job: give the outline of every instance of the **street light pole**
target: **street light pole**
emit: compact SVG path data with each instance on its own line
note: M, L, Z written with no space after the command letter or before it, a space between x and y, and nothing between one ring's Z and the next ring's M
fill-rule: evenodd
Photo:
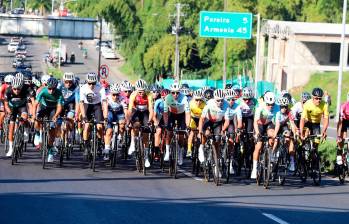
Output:
M257 92L259 77L260 56L260 48L259 50L260 44L260 15L258 12L257 17L257 36L256 49L256 53L255 70L255 84L254 88L255 90L255 94L257 94L258 90Z
M176 26L175 30L176 34L176 40L175 57L175 78L179 83L179 58L180 60L179 53L179 38L180 24L180 20L181 12L180 14L181 8L181 4L179 3L176 4L177 11L176 22Z
M339 69L338 78L337 97L336 117L337 122L339 120L340 108L341 103L342 83L343 70L344 60L344 52L346 44L345 43L346 22L347 4L347 0L344 0L343 3L343 9L342 26L341 43L340 56Z
M227 41L225 37L224 40L224 47L223 58L224 56L223 63L223 87L224 89L226 85L227 69ZM224 11L226 11L227 5L227 1L225 0L224 1Z
M53 15L54 9L54 0L52 0L51 7L51 15Z

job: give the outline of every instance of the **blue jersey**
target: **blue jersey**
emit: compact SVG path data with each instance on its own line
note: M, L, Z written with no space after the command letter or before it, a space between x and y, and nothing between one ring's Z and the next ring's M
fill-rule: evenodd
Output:
M164 113L164 100L161 98L160 98L156 100L154 104L154 111L157 118L159 119L161 118L163 113Z
M77 103L79 103L79 92L80 92L78 87L74 84L69 88L64 87L64 85L60 86L60 89L62 92L64 100L64 104Z

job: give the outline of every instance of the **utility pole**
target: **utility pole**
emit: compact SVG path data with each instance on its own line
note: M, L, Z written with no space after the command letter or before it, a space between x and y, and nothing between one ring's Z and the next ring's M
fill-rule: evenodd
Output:
M338 122L340 112L341 98L342 89L342 85L343 67L344 63L347 64L347 62L344 62L344 54L345 50L344 49L346 45L345 42L346 22L347 4L347 0L344 0L343 3L342 25L341 43L340 54L339 68L338 79L337 96L336 115L336 119Z
M53 15L54 9L54 0L52 0L51 7L51 15Z
M180 75L179 66L179 58L180 60L179 51L179 33L181 28L180 25L181 7L181 3L177 3L176 6L177 11L176 16L176 29L175 27L176 41L175 58L175 65L174 72L175 78L178 82L179 80L179 73Z
M102 18L103 17L99 16L100 26L99 42L99 51L98 66L97 70L98 72L98 77L100 77L99 71L100 73L101 59L101 50L102 34Z
M259 73L260 73L259 69L260 65L260 32L260 20L261 18L259 12L257 15L257 36L256 49L256 53L255 70L255 84L254 89L256 96L258 92L258 82L260 78L259 77Z
M223 58L224 56L223 63L223 87L224 89L226 85L227 69L227 41L225 37L224 40L224 47ZM227 0L224 0L224 11L226 11L227 5Z

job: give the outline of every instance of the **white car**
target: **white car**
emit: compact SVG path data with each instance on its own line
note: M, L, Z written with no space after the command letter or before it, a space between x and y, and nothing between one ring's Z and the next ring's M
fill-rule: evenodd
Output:
M107 50L106 50L102 52L102 56L106 59L116 59L118 58L114 51L111 49Z
M16 57L26 58L27 54L27 52L28 51L24 50L17 49L15 52Z
M12 53L16 51L19 44L18 42L12 42L8 44L8 52Z

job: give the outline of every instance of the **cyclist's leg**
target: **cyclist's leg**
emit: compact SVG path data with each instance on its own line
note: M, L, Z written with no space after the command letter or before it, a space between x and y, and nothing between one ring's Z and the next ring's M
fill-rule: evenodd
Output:
M257 166L260 154L260 152L262 148L263 142L262 143L262 138L260 137L265 135L267 131L267 125L258 125L259 133L260 136L258 136L257 137L255 147L253 154L253 168L251 174L251 179L256 179L257 177Z
M94 116L97 122L102 122L103 120L103 116L102 107L100 103L99 104L95 104L93 107ZM97 134L98 140L100 144L98 145L101 145L103 134L103 125L101 124L97 124Z
M157 155L160 150L161 137L162 131L161 126L165 125L164 124L163 118L162 117L159 123L157 129L156 127L156 132L154 137L155 139L154 145L155 147L155 151Z
M194 132L192 131L190 131L190 133L188 137L187 153L187 157L190 157L192 153L192 145L194 134ZM199 120L199 118L194 118L192 116L190 122L189 127L191 130L196 130L198 126Z
M179 147L178 158L178 164L181 165L183 164L183 155L185 143L184 137L185 139L184 133L180 133L179 136ZM179 130L186 130L185 113L181 113L183 114L177 114L176 118L178 126L179 125Z
M168 112L168 132L166 136L166 141L165 152L164 161L168 161L169 160L170 148L170 144L173 134L172 130L174 126L175 123L174 116L171 112Z
M8 135L9 149L6 155L7 157L11 157L13 153L14 149L13 151L14 132L15 126L15 121L18 113L18 109L16 108L11 108L12 112L12 115L10 117L10 121L8 131Z
M133 110L131 116L131 120L130 120L132 125L131 134L131 142L128 153L130 156L135 150L135 136L139 136L138 135L140 124L140 120L139 116L140 112L135 110Z
M87 156L89 152L89 147L87 147L89 143L88 144L89 140L90 125L89 123L85 123L83 126L83 136L84 152L84 156ZM87 120L91 121L93 110L93 106L95 105L88 104L84 104L84 108Z
M149 111L144 111L142 114L141 118L140 116L141 125L144 126L148 126L149 120ZM148 132L143 132L142 135L143 142L144 146L144 148L148 148L149 146L149 137Z
M104 159L107 160L109 155L109 152L111 148L111 141L113 134L113 126L112 122L116 122L117 120L116 114L115 116L112 111L108 111L108 123L106 128L106 132L104 137L105 147L103 152L105 155Z
M3 101L0 101L0 128L1 130L3 126L3 122L5 117L5 113Z

